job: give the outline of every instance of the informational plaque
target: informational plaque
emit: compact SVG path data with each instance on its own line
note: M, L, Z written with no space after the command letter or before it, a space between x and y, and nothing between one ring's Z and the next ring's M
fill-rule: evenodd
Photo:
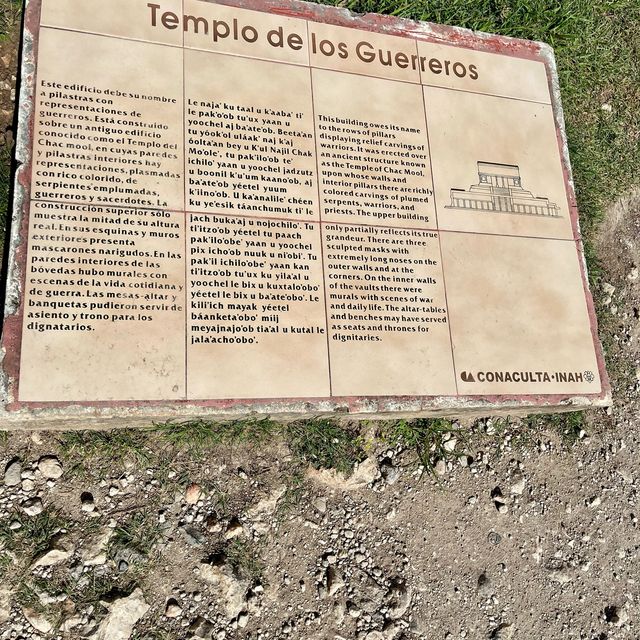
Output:
M345 412L359 417L503 411L608 404L609 392L586 275L551 49L543 44L373 15L358 17L341 10L294 1L122 0L28 0L26 9L17 174L3 338L4 422L142 419L198 415L235 416L251 413L290 416Z

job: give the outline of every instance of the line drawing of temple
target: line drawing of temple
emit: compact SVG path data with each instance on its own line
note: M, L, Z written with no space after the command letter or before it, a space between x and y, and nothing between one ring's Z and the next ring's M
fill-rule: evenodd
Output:
M451 203L444 208L478 211L496 212L526 215L533 215L556 218L560 217L559 206L544 197L536 197L529 191L522 188L519 166L506 164L478 161L477 165L479 182L473 185L467 190L455 188L450 189Z

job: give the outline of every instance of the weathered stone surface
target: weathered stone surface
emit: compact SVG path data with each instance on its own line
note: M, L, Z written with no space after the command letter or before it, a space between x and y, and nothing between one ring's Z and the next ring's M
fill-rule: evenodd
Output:
M40 514L43 510L43 506L41 498L30 498L23 502L21 506L25 513L29 516L36 516Z
M113 534L113 529L109 527L104 527L87 540L82 548L79 552L81 558L86 566L96 566L105 564L107 560L107 549L108 543Z
M6 586L0 586L0 625L5 623L10 617L11 611L11 606L10 602L11 598L11 590Z
M128 640L132 632L133 628L137 623L139 619L145 615L149 608L145 600L141 589L137 588L129 596L120 598L113 601L103 601L100 603L108 609L108 614L101 623L95 636L97 640Z
M27 607L22 607L22 613L32 627L39 632L46 634L50 632L53 628L53 624L45 616L45 615Z
M21 471L22 469L20 461L18 459L14 459L7 463L5 470L3 482L6 486L11 487L16 486L21 483Z
M199 566L200 576L217 590L222 599L225 612L229 619L235 618L246 607L246 595L249 584L236 576L232 568L221 559L210 562L204 561Z
M38 469L45 478L54 480L60 478L63 473L63 468L58 458L52 455L42 456L38 462Z

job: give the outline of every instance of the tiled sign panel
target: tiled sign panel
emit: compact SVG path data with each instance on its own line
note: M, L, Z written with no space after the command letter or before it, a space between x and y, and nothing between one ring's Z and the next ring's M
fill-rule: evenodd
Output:
M365 21L348 26L330 10L290 3L265 11L198 0L43 0L37 7L37 65L33 83L32 154L19 340L19 366L13 391L15 404L201 401L399 397L511 397L533 402L543 397L603 395L604 379L581 258L581 249L550 89L552 69L534 46L492 51L482 41L474 51L473 37L429 38L428 30L377 30Z

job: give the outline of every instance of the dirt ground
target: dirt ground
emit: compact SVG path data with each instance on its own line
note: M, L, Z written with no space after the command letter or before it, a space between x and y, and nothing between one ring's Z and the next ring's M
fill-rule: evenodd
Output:
M421 461L408 441L385 438L384 425L368 425L359 444L360 460L351 474L322 468L317 456L302 453L286 438L241 437L202 447L156 433L84 434L5 434L0 444L0 556L0 639L73 638L159 640L179 639L422 640L492 639L535 640L631 640L640 638L640 538L637 501L640 482L640 276L640 195L638 191L611 205L594 244L604 269L602 284L594 291L614 394L614 407L570 421L490 419L453 424ZM0 45L0 78L14 76L15 44L8 40ZM0 132L11 126L12 89L0 84ZM423 466L438 461L433 474Z

